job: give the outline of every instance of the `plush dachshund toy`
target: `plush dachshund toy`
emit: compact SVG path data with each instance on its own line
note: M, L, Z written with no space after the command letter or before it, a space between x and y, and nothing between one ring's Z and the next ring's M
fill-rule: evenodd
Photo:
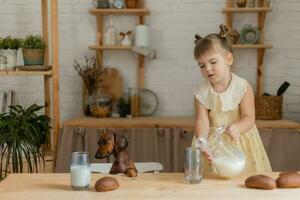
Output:
M130 177L136 177L138 172L135 166L133 161L129 159L128 152L127 153L128 142L126 137L117 135L116 133L109 132L101 135L99 140L98 143L99 146L95 156L98 159L108 158L112 153L115 159L112 165L111 169L109 173L112 174L125 173L125 174Z

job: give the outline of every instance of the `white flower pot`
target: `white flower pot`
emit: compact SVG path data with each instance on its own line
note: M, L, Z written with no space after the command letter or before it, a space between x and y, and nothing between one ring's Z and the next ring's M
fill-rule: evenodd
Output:
M17 58L17 50L15 49L0 49L0 55L1 55L5 57L6 57L7 61L7 62L6 66L7 70L15 70Z

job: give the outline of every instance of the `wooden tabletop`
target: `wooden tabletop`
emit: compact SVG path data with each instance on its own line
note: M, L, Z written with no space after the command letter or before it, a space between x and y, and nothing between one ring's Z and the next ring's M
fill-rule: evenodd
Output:
M117 175L113 176L118 180L120 187L114 191L100 193L95 191L93 187L97 179L108 175L98 174L92 174L91 189L84 191L73 191L70 186L70 174L12 174L6 179L0 183L0 200L22 200L26 199L33 200L59 200L84 200L107 199L112 200L117 199L121 199L125 200L130 199L178 199L228 200L238 199L241 200L251 200L249 199L262 200L268 199L277 200L299 200L300 196L300 189L281 189L267 190L249 189L244 187L244 181L247 176L243 176L233 179L221 179L211 176L203 179L200 184L190 185L183 182L183 174L164 173L156 174L149 173L147 174L141 174L136 178L129 178L122 175ZM276 178L279 173L275 173L264 174Z
M74 118L63 122L63 127L71 127L94 128L176 128L193 129L194 123L194 117L148 117L126 118L104 118L82 117L78 118ZM288 120L256 120L256 124L258 128L273 128L300 129L300 124L296 122Z

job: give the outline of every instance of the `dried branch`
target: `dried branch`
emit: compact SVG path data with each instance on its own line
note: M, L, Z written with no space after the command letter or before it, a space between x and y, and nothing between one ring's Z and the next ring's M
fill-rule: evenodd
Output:
M96 91L100 83L101 84L103 80L102 77L102 75L106 69L101 67L96 67L96 62L95 57L92 57L84 56L84 64L80 64L77 60L74 60L74 64L73 65L75 69L81 77L88 91L89 95L90 95Z

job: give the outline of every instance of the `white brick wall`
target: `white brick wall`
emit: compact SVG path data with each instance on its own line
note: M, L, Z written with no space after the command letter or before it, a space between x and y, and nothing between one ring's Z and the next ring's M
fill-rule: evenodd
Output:
M193 91L202 80L199 70L193 57L193 37L196 32L202 35L212 32L217 31L219 24L225 22L225 17L221 11L225 4L225 0L146 0L146 6L151 10L151 14L145 21L151 28L151 42L153 47L157 49L157 60L146 60L145 81L145 86L156 92L159 98L159 109L156 115L168 115L179 116L193 115ZM284 81L288 81L292 84L284 98L284 114L286 118L300 121L300 6L300 0L271 0L273 11L267 15L266 24L266 40L274 45L273 49L267 50L265 57L265 91L274 94L279 86ZM81 80L72 66L73 60L81 57L85 54L94 52L88 50L87 46L94 43L96 29L95 18L87 13L91 5L91 0L59 0L60 71L60 108L62 120L81 115L82 93L82 85ZM11 35L22 36L29 32L40 32L40 0L0 0L0 36ZM43 103L43 93L42 78L36 77L25 78L17 77L13 78L0 77L1 89L15 89L19 95L19 101L27 105L35 102ZM136 55L130 52L105 52L105 65L117 67L124 78L124 89L135 85L135 77ZM241 50L235 53L235 62L234 71L249 80L255 89L256 67L256 50ZM133 30L138 18L125 16L119 17L114 16L113 20L119 31ZM246 23L256 23L256 16L252 14L239 15L235 19L234 25L239 28Z

